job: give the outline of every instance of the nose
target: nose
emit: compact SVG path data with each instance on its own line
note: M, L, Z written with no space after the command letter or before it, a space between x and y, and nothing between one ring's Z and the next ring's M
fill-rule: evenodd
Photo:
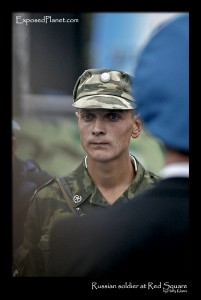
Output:
M101 135L105 135L105 130L104 125L102 121L98 119L96 119L94 123L94 126L92 130L92 135L96 136Z

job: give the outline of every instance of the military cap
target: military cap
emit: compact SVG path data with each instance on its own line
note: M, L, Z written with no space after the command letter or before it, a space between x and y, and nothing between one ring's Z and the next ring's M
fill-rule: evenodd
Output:
M178 151L188 152L189 148L189 16L187 12L171 19L163 24L154 32L142 51L138 56L135 72L134 92L137 106L137 110L144 123L144 125L149 131L163 142L167 146Z
M83 74L79 77L75 85L73 93L74 101L73 106L77 108L104 109L112 109L129 110L135 108L135 103L132 91L132 87L133 77L127 73L123 71L108 69L88 69L90 70L85 70Z

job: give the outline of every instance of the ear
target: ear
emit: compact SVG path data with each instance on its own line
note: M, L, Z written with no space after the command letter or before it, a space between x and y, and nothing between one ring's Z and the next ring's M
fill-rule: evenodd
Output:
M79 119L79 112L77 111L76 110L75 114L78 119Z
M75 113L77 120L77 125L80 130L80 124L79 119L80 121L80 115L79 111L76 111Z
M131 133L132 138L136 138L140 135L142 128L142 120L137 116L134 117L134 122L133 126L132 135Z

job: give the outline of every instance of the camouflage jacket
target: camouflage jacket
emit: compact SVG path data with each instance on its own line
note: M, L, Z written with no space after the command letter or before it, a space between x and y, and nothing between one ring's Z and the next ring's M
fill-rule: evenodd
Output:
M36 191L29 208L27 219L25 226L25 235L23 249L15 255L18 267L22 268L19 263L20 257L29 252L29 258L26 258L23 263L23 271L20 271L21 276L46 276L45 266L49 248L49 236L51 225L57 218L68 215L71 216L73 215L72 211L68 205L56 180L56 177L44 185L43 187ZM81 210L83 214L85 214L93 209L97 210L107 208L111 206L106 200L95 185L88 173L84 159L81 164L69 175L65 176L64 178L70 188L72 195L71 203L75 210ZM136 195L147 188L153 186L159 180L158 176L151 172L146 170L135 158L132 164L136 164L137 170L135 178L129 187L112 205L120 205L129 201Z

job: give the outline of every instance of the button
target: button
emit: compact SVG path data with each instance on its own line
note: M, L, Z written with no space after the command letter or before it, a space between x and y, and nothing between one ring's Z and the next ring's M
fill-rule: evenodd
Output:
M109 73L105 72L101 74L100 79L102 82L109 82L111 78L111 75Z

